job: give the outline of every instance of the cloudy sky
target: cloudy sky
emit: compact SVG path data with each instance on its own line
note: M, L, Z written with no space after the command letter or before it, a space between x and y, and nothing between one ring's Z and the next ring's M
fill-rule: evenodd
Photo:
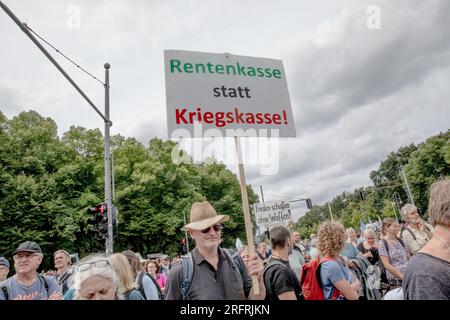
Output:
M311 198L314 203L323 203L337 194L370 184L369 175L390 152L412 142L417 143L450 127L450 2L445 0L348 1L330 0L300 1L241 1L83 0L2 0L19 18L90 72L103 80L105 61L111 64L111 118L114 124L110 133L138 138L143 143L156 136L167 139L164 63L163 49L188 50L218 53L227 52L240 55L280 59L284 63L298 138L283 138L279 146L279 169L276 175L262 175L259 165L246 165L247 183L253 185L256 193L262 185L266 201L282 199ZM9 118L30 109L55 120L62 135L72 125L104 129L102 120L4 12L0 9L0 110ZM99 108L103 111L103 86L55 55L57 59ZM304 212L304 202L295 212L296 217Z

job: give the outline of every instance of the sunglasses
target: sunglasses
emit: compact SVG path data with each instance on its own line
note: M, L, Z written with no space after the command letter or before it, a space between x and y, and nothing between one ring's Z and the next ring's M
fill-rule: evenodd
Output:
M214 225L209 227L205 229L201 230L201 232L205 234L209 232L212 227L215 232L219 232L222 228L222 225L220 224L216 224Z

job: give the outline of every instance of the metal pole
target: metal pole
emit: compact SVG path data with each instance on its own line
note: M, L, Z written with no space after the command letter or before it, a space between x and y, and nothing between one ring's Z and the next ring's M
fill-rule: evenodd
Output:
M331 218L332 222L334 222L333 216L330 204L329 200L327 203L328 203L328 206Z
M26 23L22 23L14 14L4 3L0 1L0 6L11 18L20 28L44 54L52 63L63 75L72 85L94 109L105 121L109 121L109 118L103 115L94 104L79 87L64 70L31 33L28 29Z
M106 241L106 254L113 254L113 230L112 211L111 174L111 165L110 142L110 132L109 109L109 74L110 64L106 62L104 66L105 70L105 118L106 116L105 125L104 149L105 157L105 202L107 203L108 223L108 235Z
M329 201L327 201L330 214L331 220L333 223L334 221L331 208ZM327 185L325 183L325 186L328 198L330 197L329 194Z
M185 238L187 251L188 253L190 252L189 248L188 235L186 229L185 231ZM186 215L184 211L183 210L184 220L184 225L188 224L186 222Z
M250 216L248 198L246 182L245 177L245 173L243 164L243 160L240 141L238 136L234 136L235 140L237 156L237 164L240 180L239 178L241 191L244 216L245 227L248 249L251 256L255 254L255 250L253 238L253 232L251 226L251 220ZM252 279L254 294L258 295L260 291L259 288L259 281L257 276L252 276Z
M264 202L263 188L264 187L260 186L260 190L262 202L264 203L265 201Z
M115 198L115 180L114 171L115 173L114 166L114 154L112 150L111 155L111 167L112 185L112 202L114 202Z
M397 224L399 222L396 211L397 211L395 207L395 201L392 201L392 205L394 210L394 213L396 218Z
M408 194L409 199L412 204L415 205L413 197L411 192L410 187L407 180L406 176L403 169L403 166L400 166L402 175L407 188Z
M112 211L111 188L111 169L110 152L109 129L112 123L109 119L109 71L110 65L105 63L105 77L107 81L105 84L105 115L103 115L95 105L65 71L30 32L26 24L21 22L14 14L4 3L0 1L0 6L6 13L32 41L38 48L50 61L63 75L81 95L104 121L105 123L105 202L107 203L108 221L108 236L106 248L106 253L112 253L113 248L112 243L113 243L112 226Z

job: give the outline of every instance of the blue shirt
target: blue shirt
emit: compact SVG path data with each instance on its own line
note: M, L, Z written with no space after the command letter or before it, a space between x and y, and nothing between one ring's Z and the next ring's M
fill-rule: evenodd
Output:
M341 253L340 252L340 256L345 256L349 259L354 259L360 253L356 247L352 244L348 242L347 242L344 247Z
M28 286L18 283L13 276L4 281L2 285L6 286L8 294L8 300L12 300L20 295L29 295L37 292L37 296L32 300L47 300L49 296L56 292L61 292L61 288L53 277L41 276L45 279L48 286L48 293L43 282L36 273L36 279L32 284ZM0 300L6 300L2 291L0 291Z
M331 300L335 287L334 288L335 283L343 279L347 280L350 284L352 278L350 270L347 266L343 266L334 261L326 261L321 264L320 273L325 300Z

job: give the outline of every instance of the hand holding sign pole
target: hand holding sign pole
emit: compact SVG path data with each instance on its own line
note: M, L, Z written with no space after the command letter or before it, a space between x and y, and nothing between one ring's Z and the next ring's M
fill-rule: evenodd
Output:
M234 137L235 140L241 191L247 243L251 255L255 254L252 229L242 153L239 137L268 137L266 132L270 132L270 137L296 137L295 129L283 64L281 60L224 54L171 50L164 50L165 65L168 136L172 138ZM274 210L273 219L284 221L289 218L284 211L286 205L282 203ZM260 291L258 278L252 276L254 294L258 295Z

